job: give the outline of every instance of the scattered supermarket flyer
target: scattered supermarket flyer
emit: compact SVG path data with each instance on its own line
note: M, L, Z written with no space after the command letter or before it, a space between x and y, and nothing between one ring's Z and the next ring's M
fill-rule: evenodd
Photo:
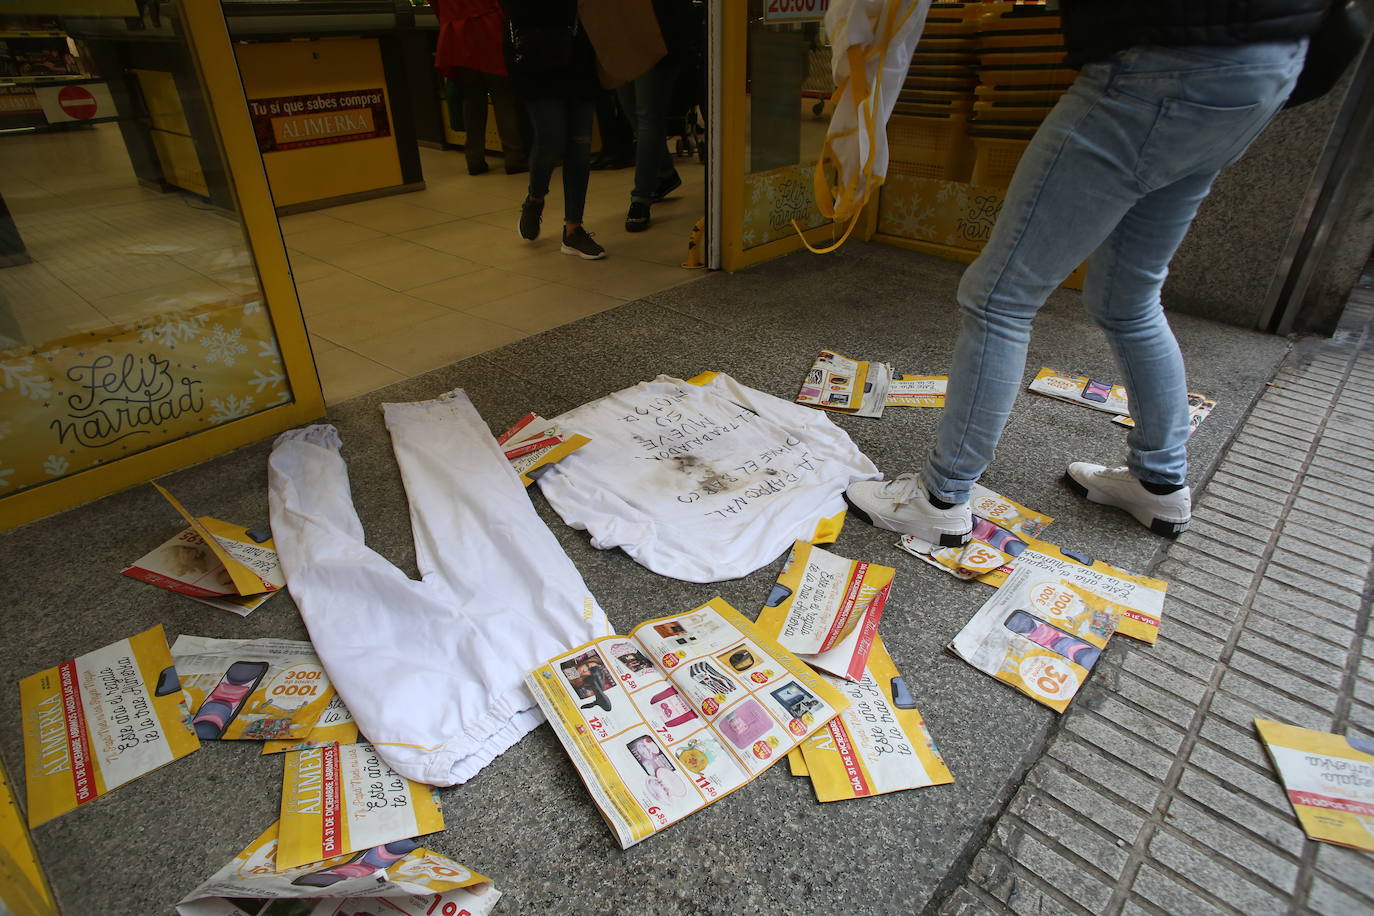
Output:
M406 780L387 766L370 744L332 745L286 754L281 804L280 839L276 855L277 866L286 869L443 830L444 822L436 788Z
M571 650L526 675L528 684L622 847L627 848L744 786L848 706L848 701L820 676L719 597L689 612L647 621L624 636L607 636Z
M1269 753L1302 828L1311 839L1374 852L1374 742L1297 727L1257 718L1255 726Z
M1187 396L1189 407L1190 436L1195 433L1197 429L1217 405L1218 401L1200 394L1190 392ZM1135 424L1133 418L1127 415L1113 417L1113 422L1132 429Z
M1118 415L1128 414L1127 398L1124 387L1081 376L1060 372L1050 368L1042 368L1029 386L1029 390L1054 398Z
M152 484L191 526L124 569L123 574L241 616L246 616L286 585L269 532L252 530L206 516L194 517L164 487Z
M894 373L889 385L886 401L887 407L906 406L941 408L945 406L948 379L944 376L925 376Z
M1000 584L1010 572L1013 559L1026 549L1028 540L1037 537L1054 521L1052 517L1028 508L976 483L971 494L970 505L974 521L970 541L960 548L940 548L909 535L903 536L897 546L960 579L978 579L989 584Z
M1020 564L948 646L953 654L1056 711L1063 712L1078 691L1116 627L1121 613L1120 606L1033 564Z
M796 541L756 623L781 645L815 668L850 681L861 681L895 573L894 568L846 559L802 541Z
M928 731L914 699L887 652L880 636L876 638L863 678L857 682L828 679L852 704L820 731L808 738L800 748L803 759L802 772L809 777L820 802L837 801L954 782L953 778Z
M891 378L891 370L886 364L856 361L824 349L817 358L796 398L797 403L809 406L866 417L880 417L887 403L887 396Z
M247 740L301 739L309 735L335 692L310 642L264 638L253 640L219 639L183 635L178 637L171 650L192 710L191 726L202 739Z
M20 680L19 687L25 754L29 826L38 826L199 748L196 732L190 728L188 710L161 625Z
M585 436L560 429L556 424L534 413L528 413L512 427L496 438L505 456L526 487L530 486L544 469L592 441Z
M376 912L409 916L486 916L501 897L491 880L442 855L423 848L411 838L293 868L282 868L277 864L278 823L274 823L235 858L177 905L178 916L362 916ZM262 900L290 900L291 904L261 904ZM385 901L367 905L381 897Z
M359 730L349 711L336 692L319 716L310 732L302 739L269 740L264 742L262 752L265 755L317 748L330 744L353 744L359 741Z

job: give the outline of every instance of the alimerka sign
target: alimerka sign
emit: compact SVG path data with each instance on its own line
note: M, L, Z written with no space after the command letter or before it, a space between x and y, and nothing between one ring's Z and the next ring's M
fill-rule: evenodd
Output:
M260 153L391 136L391 132L385 92L379 88L248 100Z

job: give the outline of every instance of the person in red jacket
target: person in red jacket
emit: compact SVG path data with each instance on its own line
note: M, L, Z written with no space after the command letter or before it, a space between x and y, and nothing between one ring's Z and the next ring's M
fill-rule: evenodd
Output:
M488 170L485 158L485 143L488 95L492 98L507 175L527 171L527 156L521 130L521 118L506 67L502 46L505 17L498 0L430 0L440 23L435 67L445 76L459 85L463 95L463 118L466 135L465 152L469 175L478 175Z

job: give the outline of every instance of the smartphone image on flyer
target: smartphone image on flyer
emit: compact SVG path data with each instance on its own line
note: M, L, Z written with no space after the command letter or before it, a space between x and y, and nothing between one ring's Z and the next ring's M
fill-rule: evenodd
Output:
M846 699L813 670L718 597L692 611L644 622L625 636L607 636L571 650L531 672L525 680L623 848L631 846L743 786L783 757L849 705Z

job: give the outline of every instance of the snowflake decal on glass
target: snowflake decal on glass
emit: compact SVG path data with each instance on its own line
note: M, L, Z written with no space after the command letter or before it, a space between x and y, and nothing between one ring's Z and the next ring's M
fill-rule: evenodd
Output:
M245 416L252 410L254 397L241 398L232 394L223 399L215 398L210 400L210 405L213 409L210 418L211 422L224 422Z
M43 463L44 470L47 475L55 478L63 476L70 469L70 464L66 458L58 455L50 455Z
M35 370L33 356L9 362L0 362L0 382L6 390L14 390L30 400L38 401L51 397L52 389L51 381L40 372Z
M256 369L252 378L248 379L248 384L254 387L259 394L263 393L268 387L275 388L280 386L285 382L285 378L281 371L264 372Z
M208 320L208 315L202 314L193 315L178 313L159 315L147 327L136 324L124 326L125 330L137 331L139 343L152 344L174 349L178 343L189 342L201 335Z
M206 350L206 361L213 363L222 363L227 367L235 364L237 356L247 352L247 346L241 341L242 329L238 328L227 330L220 324L215 324L198 339L198 343Z

